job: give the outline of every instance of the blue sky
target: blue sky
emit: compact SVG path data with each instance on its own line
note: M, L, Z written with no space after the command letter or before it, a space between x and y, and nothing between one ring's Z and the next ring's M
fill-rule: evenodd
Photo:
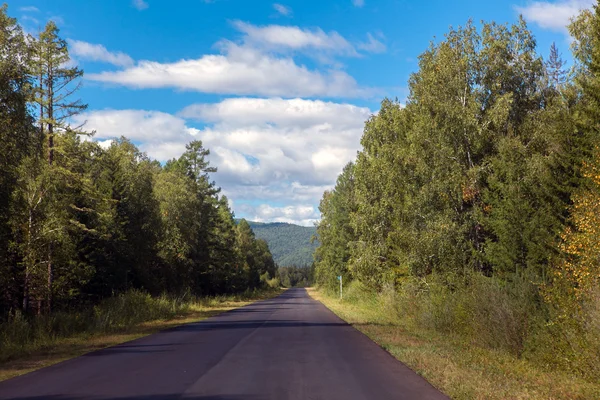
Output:
M211 163L220 169L213 177L229 199L237 216L260 221L284 221L309 225L319 218L318 203L324 190L331 188L343 166L356 156L364 120L377 111L382 97L406 99L409 74L417 69L417 58L432 40L441 39L450 26L464 25L470 19L513 23L522 13L535 34L542 55L555 41L567 60L569 40L565 27L570 17L595 3L591 0L526 1L495 1L321 0L259 1L237 0L114 0L98 1L52 0L10 1L9 10L28 32L35 32L49 20L54 18L70 45L72 57L86 72L80 96L90 107L76 122L87 121L86 129L97 131L95 139L107 145L114 136L128 136L153 158L163 161L181 154L187 141L201 139L211 151Z

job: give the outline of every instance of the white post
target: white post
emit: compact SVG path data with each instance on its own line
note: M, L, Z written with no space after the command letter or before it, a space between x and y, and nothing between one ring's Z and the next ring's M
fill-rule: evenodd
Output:
M342 277L340 274L339 278L340 284L340 300L344 299L343 298L343 290L342 281Z

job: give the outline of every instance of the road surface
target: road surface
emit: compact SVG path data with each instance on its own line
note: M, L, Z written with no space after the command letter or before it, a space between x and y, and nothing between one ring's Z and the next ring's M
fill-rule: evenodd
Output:
M448 399L427 382L309 296L304 289L290 289L278 297L249 305L197 323L184 325L114 347L98 351L0 383L0 399L39 399L60 400L83 399L105 400L178 399L213 400L312 399L378 400L397 399Z

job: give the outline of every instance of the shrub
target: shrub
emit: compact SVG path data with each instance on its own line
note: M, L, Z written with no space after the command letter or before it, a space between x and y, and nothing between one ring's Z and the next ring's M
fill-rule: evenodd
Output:
M417 325L444 333L455 334L470 338L475 343L488 347L505 349L516 355L523 354L532 323L541 317L542 311L538 305L537 287L523 278L514 277L512 281L506 282L474 273L465 277L455 276L431 276L426 279L414 278L403 285L397 297L396 315L408 317Z

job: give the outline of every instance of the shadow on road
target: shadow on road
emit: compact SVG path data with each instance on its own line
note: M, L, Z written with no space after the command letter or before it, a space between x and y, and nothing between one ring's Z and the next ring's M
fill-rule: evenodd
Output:
M244 321L232 321L200 323L184 325L174 328L170 331L182 331L191 332L213 330L245 329L266 328L287 328L310 327L336 327L349 326L348 324L340 322L341 323L325 323L307 322L291 320L273 320L269 321L261 320L248 320Z
M113 397L111 396L68 396L58 395L44 396L22 397L16 397L6 398L6 400L177 400L247 400L255 400L259 397L251 395L216 395L199 396L193 395L187 396L179 394L162 394L160 395L118 396Z

